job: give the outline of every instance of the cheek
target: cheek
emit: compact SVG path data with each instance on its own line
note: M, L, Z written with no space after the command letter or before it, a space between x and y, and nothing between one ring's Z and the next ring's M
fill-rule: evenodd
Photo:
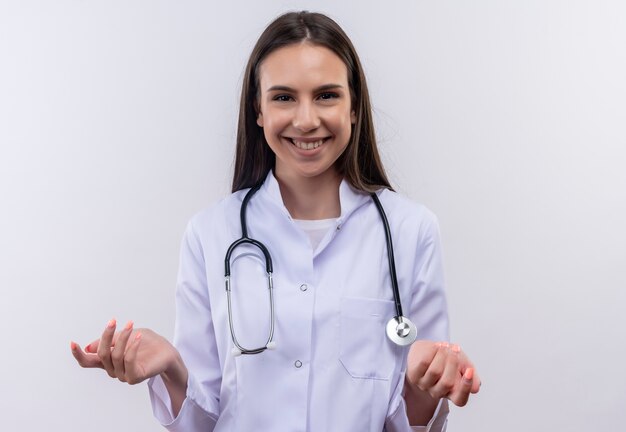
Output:
M270 134L274 134L284 129L288 126L290 121L287 113L279 110L275 111L269 110L264 116L264 128L266 133Z
M339 119L336 124L337 132L339 134L341 134L347 138L351 137L353 124L350 113L344 113Z
M352 123L350 113L342 108L338 108L338 109L325 113L323 120L326 125L333 129L336 134L343 133L346 131L350 131Z

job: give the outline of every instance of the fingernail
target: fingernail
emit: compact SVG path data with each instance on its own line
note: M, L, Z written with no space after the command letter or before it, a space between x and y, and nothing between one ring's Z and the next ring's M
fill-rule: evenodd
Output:
M112 328L116 326L116 320L114 319L112 319L108 322L107 327L108 328Z
M84 351L88 353L90 352L90 345L89 343L86 347L85 345Z
M133 326L134 324L132 320L130 322L129 320L125 327L125 330L130 330Z
M465 373L464 378L465 380L470 381L473 379L474 371L474 369L472 368L468 368Z
M70 345L71 347L72 352L74 350L76 350L77 346L77 344L75 342L71 341Z
M442 342L441 346L447 348L451 345L447 342Z
M135 340L139 340L141 337L141 332L138 332L135 337Z
M453 344L451 348L452 348L452 351L456 353L460 353L461 350L459 345L455 344Z

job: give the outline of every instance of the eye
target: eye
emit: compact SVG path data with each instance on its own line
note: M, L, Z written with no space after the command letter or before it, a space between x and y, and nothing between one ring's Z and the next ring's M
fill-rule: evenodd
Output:
M291 96L287 95L277 95L271 100L282 102L287 102L291 100L292 99Z
M332 92L324 92L326 93L321 93L318 97L322 100L330 100L332 99L337 98L340 96L336 93Z

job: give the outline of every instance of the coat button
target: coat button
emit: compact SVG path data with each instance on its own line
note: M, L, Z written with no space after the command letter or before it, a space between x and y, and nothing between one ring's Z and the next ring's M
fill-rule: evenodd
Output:
M302 364L303 363L299 360L296 360L294 364L295 367L297 368L301 368Z
M307 291L308 287L308 285L307 284L303 284L300 286L300 290L303 292Z

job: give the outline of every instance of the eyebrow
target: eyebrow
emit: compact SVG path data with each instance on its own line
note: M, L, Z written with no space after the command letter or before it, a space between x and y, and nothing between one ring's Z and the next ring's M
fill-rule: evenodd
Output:
M331 84L326 84L318 87L314 89L314 92L317 92L327 90L335 89L339 88L343 88L343 86L339 84L329 83ZM279 91L296 92L296 90L290 87L282 85L275 85L266 90L268 91L267 92L275 91Z

